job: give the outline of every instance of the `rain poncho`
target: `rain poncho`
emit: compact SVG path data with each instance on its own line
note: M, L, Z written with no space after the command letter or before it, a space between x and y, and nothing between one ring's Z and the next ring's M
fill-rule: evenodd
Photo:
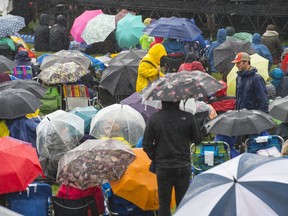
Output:
M136 91L139 92L144 88L151 82L164 75L162 73L158 71L158 67L160 66L160 61L161 57L166 56L167 54L166 50L162 44L155 44L148 52L141 61L138 68L138 75L136 83Z
M176 53L180 53L187 54L188 52L189 51L185 48L184 44L183 44L175 39L167 39L167 40L163 42L163 46L164 46L167 53L168 54Z
M223 29L219 29L217 33L217 40L213 42L212 43L209 48L208 53L207 52L208 59L211 69L212 72L216 72L217 71L214 67L214 57L213 50L220 45L226 40L226 30L222 28Z
M39 23L40 25L35 29L34 36L35 36L34 47L36 51L49 51L49 31L49 15L47 14L41 14L39 19Z
M16 46L12 39L11 39L8 37L3 37L1 38L0 39L0 55L3 55L11 60L13 60L16 53Z
M269 60L269 69L270 69L273 63L273 59L271 54L268 48L263 44L261 44L261 35L259 33L255 33L254 35L253 33L252 41L253 45L252 46L256 53L265 58Z
M269 50L273 58L273 63L275 63L275 64L280 62L280 57L282 53L283 49L282 51L281 43L279 39L279 35L278 32L271 30L267 30L262 36L261 40L262 44L264 44Z
M278 89L280 85L281 81L285 74L284 74L283 70L279 68L277 68L273 69L270 73L271 78L272 78L271 82L276 89Z
M9 130L6 124L5 120L1 120L0 123L0 137L10 136L9 135Z

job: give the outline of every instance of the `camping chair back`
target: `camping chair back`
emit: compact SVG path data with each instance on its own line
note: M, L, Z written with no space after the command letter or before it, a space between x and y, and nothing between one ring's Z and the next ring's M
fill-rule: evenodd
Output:
M64 84L63 87L63 95L66 105L66 111L69 111L77 107L84 107L89 106L90 96L89 92L88 87L82 84L78 84L68 85Z
M12 70L11 70L10 74L20 79L24 79L24 80L28 79L28 80L33 78L33 75L31 66L23 65L19 65L21 66L17 66Z
M254 136L249 138L245 140L245 146L246 152L251 153L253 153L268 156L280 156L280 152L281 152L284 141L282 137L277 135L269 135L267 136Z
M166 68L165 74L166 73L174 73L178 72L180 65L184 63L186 56L185 54L181 53L172 53L174 54L170 54L166 56L165 55L164 61L164 65Z
M98 211L96 205L95 200L92 196L88 196L80 199L74 199L76 200L61 198L52 195L51 199L53 207L54 212L54 216L61 216L65 215L70 216L89 216L87 215L95 216L99 216Z
M230 149L229 144L223 141L208 141L206 142L200 142L202 143L198 145L192 144L191 147L191 151L192 171L192 175L196 175L200 173L227 161L230 159Z

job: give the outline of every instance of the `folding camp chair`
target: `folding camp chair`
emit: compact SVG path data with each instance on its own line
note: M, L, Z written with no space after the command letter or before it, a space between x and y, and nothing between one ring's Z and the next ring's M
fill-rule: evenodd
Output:
M281 136L275 135L270 135L266 136L254 136L249 138L245 140L245 144L244 142L246 152L251 153L253 153L268 156L273 156L275 157L280 156L280 151L281 153L283 142L284 144L284 140Z
M87 215L95 216L99 216L98 211L96 205L95 200L92 196L88 196L80 199L76 199L76 200L60 198L52 195L51 199L53 207L54 212L54 216L65 216L63 215L72 216L89 216Z
M192 176L196 175L211 168L224 162L230 159L230 149L229 144L223 141L208 141L206 142L200 142L202 143L198 145L192 144L191 146L191 150L192 172Z
M85 107L90 105L89 100L90 100L90 96L89 92L88 87L82 84L76 84L68 85L64 84L63 87L63 96L66 106L65 110L68 111L69 111L77 107Z
M20 66L16 66L13 70L11 70L10 74L20 79L32 79L33 77L32 69L31 66L21 65Z

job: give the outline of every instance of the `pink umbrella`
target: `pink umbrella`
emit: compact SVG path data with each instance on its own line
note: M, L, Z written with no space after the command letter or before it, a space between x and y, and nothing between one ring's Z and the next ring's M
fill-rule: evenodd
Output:
M81 35L85 28L87 24L87 22L98 15L103 13L102 10L87 10L84 12L79 16L75 19L72 27L70 31L71 35L74 37L75 41L80 42L84 42L84 41L81 36Z

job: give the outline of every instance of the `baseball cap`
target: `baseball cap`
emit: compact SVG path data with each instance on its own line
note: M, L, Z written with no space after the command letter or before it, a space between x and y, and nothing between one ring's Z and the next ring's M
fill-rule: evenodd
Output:
M251 59L248 53L242 52L241 52L237 54L235 58L232 62L233 63L237 63L243 61L250 61Z

